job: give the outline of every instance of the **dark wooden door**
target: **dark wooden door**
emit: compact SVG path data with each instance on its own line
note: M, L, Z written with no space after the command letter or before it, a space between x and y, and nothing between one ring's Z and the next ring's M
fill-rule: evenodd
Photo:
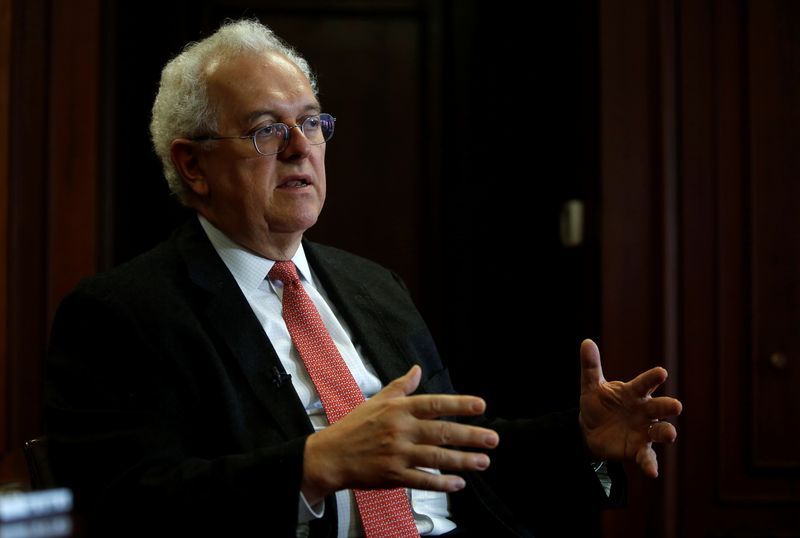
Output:
M603 332L610 363L631 373L654 364L666 364L672 373L667 389L681 398L685 406L677 446L659 450L663 475L654 483L632 474L630 508L606 514L608 536L708 537L713 536L800 536L800 454L797 411L800 405L797 333L800 328L800 273L798 265L800 145L796 130L800 106L800 5L790 0L740 1L686 1L670 2L600 2L601 138L603 229Z

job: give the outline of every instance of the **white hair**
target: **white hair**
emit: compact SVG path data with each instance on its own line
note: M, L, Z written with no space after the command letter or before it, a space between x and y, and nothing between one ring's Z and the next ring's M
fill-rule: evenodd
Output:
M259 54L270 52L277 52L287 57L306 75L315 94L317 90L316 79L306 60L265 25L256 20L225 21L214 34L198 42L188 44L181 53L166 64L162 71L159 89L153 105L150 132L155 151L161 160L166 180L172 193L184 204L186 188L170 157L170 146L175 139L196 137L215 131L217 119L215 109L209 101L207 89L207 74L212 63L247 53Z

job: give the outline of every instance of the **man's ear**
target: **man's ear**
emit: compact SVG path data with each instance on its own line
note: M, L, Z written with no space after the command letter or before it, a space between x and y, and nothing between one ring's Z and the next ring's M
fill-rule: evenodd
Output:
M200 165L197 144L187 139L176 139L171 143L170 150L170 157L175 167L176 167L188 189L192 191L195 195L202 197L207 195L209 189L205 174Z

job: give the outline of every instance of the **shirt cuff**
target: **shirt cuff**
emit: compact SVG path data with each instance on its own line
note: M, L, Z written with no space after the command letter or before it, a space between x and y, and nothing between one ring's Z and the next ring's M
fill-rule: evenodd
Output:
M610 497L612 482L611 478L609 474L607 465L605 461L596 463L592 463L593 469L601 484L604 490L607 497Z
M312 520L321 518L324 514L325 503L323 499L313 506L310 505L302 492L300 491L298 505L298 524L306 523Z

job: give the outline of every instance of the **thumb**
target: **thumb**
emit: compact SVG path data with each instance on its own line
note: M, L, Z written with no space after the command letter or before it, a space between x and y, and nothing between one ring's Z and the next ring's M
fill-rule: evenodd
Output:
M421 367L415 364L406 374L393 380L372 398L375 399L389 398L396 397L400 397L409 395L415 391L419 385L421 378Z
M599 350L596 344L591 339L587 339L582 342L580 350L581 368L581 393L595 388L600 385L603 380L603 375Z

